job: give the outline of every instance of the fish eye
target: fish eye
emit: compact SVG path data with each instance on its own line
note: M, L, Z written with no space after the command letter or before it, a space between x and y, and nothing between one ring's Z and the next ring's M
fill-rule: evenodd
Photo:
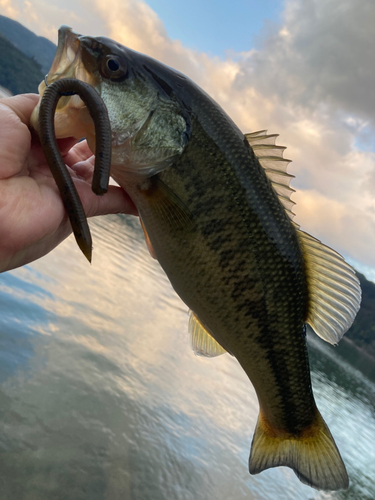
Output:
M111 59L113 58L107 60L107 66L110 71L115 72L119 70L120 66L119 62L115 59Z
M125 63L118 57L114 55L110 54L105 57L102 61L100 74L101 72L102 76L108 79L116 81L120 81L127 76L127 67Z

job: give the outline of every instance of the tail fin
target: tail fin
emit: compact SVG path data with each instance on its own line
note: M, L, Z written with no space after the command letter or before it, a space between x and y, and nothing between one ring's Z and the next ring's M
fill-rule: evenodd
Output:
M345 466L331 434L318 410L316 418L311 426L298 437L287 434L281 435L277 432L273 432L271 428L265 423L264 419L260 413L253 439L249 463L249 470L251 474L256 474L268 468L279 466L286 466L292 468L301 482L320 490L336 490L349 488L349 481Z

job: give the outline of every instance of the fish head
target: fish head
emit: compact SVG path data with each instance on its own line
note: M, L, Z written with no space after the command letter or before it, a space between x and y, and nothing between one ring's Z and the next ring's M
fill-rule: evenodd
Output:
M174 91L172 82L176 81L176 88L181 86L180 80L185 77L155 60L125 47L105 37L81 36L65 26L60 28L56 54L49 73L38 89L41 97L49 84L61 78L76 78L93 86L100 95L106 106L111 126L112 142L112 173L118 182L119 177L139 176L150 177L170 164L175 156L181 154L188 142L190 130L190 117L188 109ZM95 151L95 133L93 121L84 103L78 95L61 97L57 106L55 116L55 133L57 138L74 137L78 139L86 137L91 150ZM33 112L31 124L38 132L38 106Z

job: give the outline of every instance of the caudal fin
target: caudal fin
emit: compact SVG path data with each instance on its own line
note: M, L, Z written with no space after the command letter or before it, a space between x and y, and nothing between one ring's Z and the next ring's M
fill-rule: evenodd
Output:
M336 490L349 488L349 481L345 466L331 434L318 410L317 415L313 424L298 437L274 432L265 422L260 413L253 439L249 462L249 470L251 474L256 474L268 468L280 466L286 466L292 468L301 482L320 490Z

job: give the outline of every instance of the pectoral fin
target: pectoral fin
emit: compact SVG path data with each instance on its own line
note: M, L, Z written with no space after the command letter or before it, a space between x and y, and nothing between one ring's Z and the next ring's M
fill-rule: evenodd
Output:
M160 179L156 175L146 181L143 185L140 186L140 192L147 200L147 202L159 219L164 220L173 232L181 230L188 231L192 230L194 226L194 217L188 208L174 191Z
M148 234L141 218L140 216L140 220L141 226L143 230L146 244L150 254L152 258L157 259L154 249L151 242Z

